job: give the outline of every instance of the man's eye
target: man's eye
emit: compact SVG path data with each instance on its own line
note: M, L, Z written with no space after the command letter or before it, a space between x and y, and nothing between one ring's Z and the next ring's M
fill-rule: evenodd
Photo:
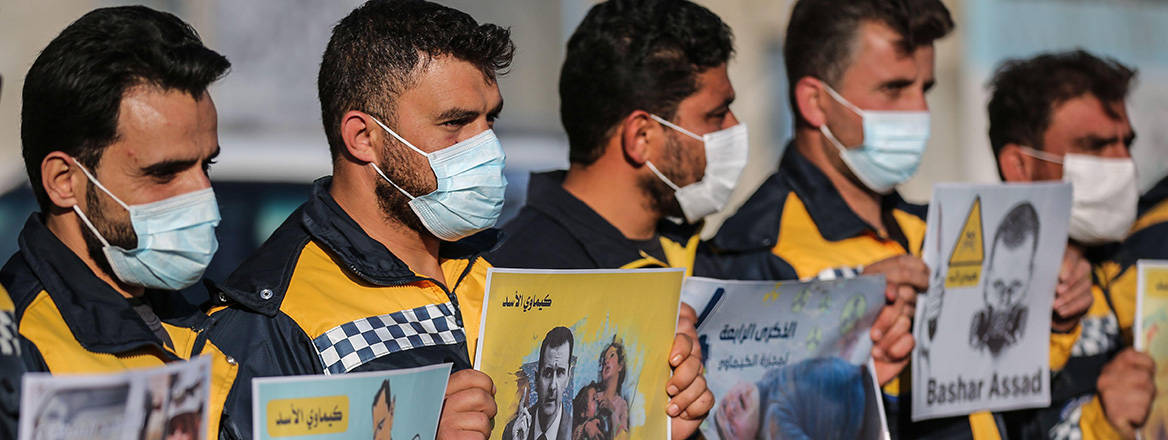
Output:
M459 128L467 125L472 121L469 119L464 119L457 119L444 122L442 125L452 128Z

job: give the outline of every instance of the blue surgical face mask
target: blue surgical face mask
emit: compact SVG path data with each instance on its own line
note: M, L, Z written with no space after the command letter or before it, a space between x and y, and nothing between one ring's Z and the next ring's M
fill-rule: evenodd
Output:
M825 124L820 126L821 133L839 150L841 158L859 180L871 190L881 194L889 194L896 185L903 183L913 176L919 167L929 134L930 115L928 111L878 111L862 110L845 99L824 82L825 89L833 99L861 116L863 124L863 142L861 146L849 149L840 142Z
M75 160L77 165L95 186L128 211L133 229L138 239L137 247L129 250L109 244L76 204L73 209L84 223L103 245L103 253L115 275L126 284L161 290L179 290L195 284L202 276L218 247L215 229L221 220L213 190L209 188L142 205L127 205L107 189L83 166Z
M374 163L370 161L370 166L385 180L410 200L409 205L424 226L436 237L445 241L456 241L494 226L502 210L507 181L503 174L505 156L501 146L493 131L489 129L454 145L429 153L422 151L377 120L373 119L381 128L414 151L426 157L437 180L437 187L432 193L414 197L396 184Z

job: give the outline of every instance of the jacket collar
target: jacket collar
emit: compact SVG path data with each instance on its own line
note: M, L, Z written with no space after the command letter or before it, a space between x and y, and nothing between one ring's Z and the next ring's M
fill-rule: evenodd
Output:
M586 204L563 188L562 184L566 176L566 170L541 173L532 173L528 185L527 206L547 216L553 221L562 225L582 247L597 267L618 267L642 258L640 249L614 226ZM658 234L674 242L685 243L697 230L698 226L661 221L657 227Z
M345 268L363 280L376 285L401 284L404 279L417 278L411 269L382 244L371 237L342 209L329 192L332 177L324 177L314 182L311 196L300 212L300 222L311 237L322 247L334 255Z
M1166 176L1155 184L1155 185L1141 196L1139 200L1139 207L1138 214L1143 215L1162 202L1168 199L1168 176Z
M52 300L75 339L88 351L106 353L120 353L145 347L156 347L161 352L170 353L123 296L107 283L96 276L84 262L42 223L37 213L29 217L18 239L19 248L24 261ZM178 292L148 290L142 299L153 308L155 313L165 322L190 326L204 318L194 307L184 303Z
M302 211L301 222L310 235L321 245L335 255L351 270L355 270L359 276L376 285L389 285L400 284L404 278L417 278L413 271L401 260L383 245L371 237L342 209L329 192L332 176L321 178L314 182L312 195ZM497 243L499 232L495 229L488 229L456 242L441 242L438 255L445 259L471 259L494 247Z
M713 241L715 248L736 251L773 247L777 242L780 231L783 206L789 190L799 197L823 237L831 241L838 241L869 233L876 234L876 230L853 211L828 177L798 150L792 140L786 146L778 171L765 181L747 203L721 228L726 234L720 233ZM895 209L911 209L899 194L895 191L881 199L882 213L891 236L895 238L903 235L890 213Z

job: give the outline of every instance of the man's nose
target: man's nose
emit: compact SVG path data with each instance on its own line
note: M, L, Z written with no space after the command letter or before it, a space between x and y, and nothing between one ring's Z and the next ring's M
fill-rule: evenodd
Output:
M723 129L732 127L739 124L741 122L737 118L733 111L729 111L727 116L721 128Z

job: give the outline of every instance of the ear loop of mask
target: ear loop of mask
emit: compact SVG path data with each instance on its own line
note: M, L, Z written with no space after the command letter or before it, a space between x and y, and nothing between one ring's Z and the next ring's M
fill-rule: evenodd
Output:
M129 206L115 196L96 179L89 171L74 158L70 158L86 176L90 182L104 192L120 205L128 211L130 211ZM72 208L78 215L83 222L98 239L104 247L111 247L108 242L98 231L94 225L80 209L78 205L74 204Z
M404 144L418 153L428 158L429 158L429 155L416 147L397 134L392 130L375 118L371 116L370 118L385 131ZM369 165L385 180L389 183L402 194L412 201L416 198L402 188L386 176L386 174L373 162L369 162Z
M649 114L650 117L663 125L667 126L695 139L702 141L704 141L702 137L695 134L654 114ZM646 161L646 164L653 173L675 192L680 191L681 188L676 185L654 166L651 161Z
M1021 146L1020 151L1024 154L1035 158L1041 160L1058 164L1064 164L1064 157L1063 157L1039 150L1026 146Z
M690 137L700 141L704 141L703 137L698 135L654 114L650 114L649 116L656 121L660 123L673 129L683 133Z
M862 117L864 116L864 111L853 104L837 92L829 85L825 81L820 81L824 88L831 97L839 103L843 105Z
M846 107L863 118L864 114L863 110L858 108L849 101L836 92L833 88L824 81L821 80L820 82L826 92L838 103ZM836 147L842 151L847 149L842 142L837 139L825 122L825 123L820 126L820 130Z

